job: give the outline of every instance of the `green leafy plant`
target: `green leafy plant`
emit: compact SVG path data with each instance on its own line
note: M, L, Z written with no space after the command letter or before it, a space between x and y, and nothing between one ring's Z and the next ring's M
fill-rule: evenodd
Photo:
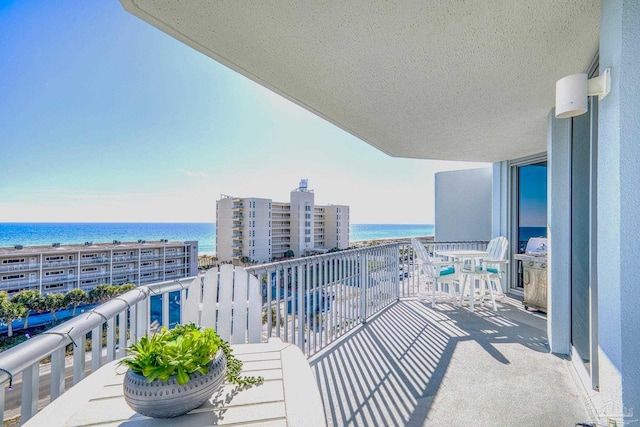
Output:
M169 331L165 326L160 331L149 337L142 337L138 342L127 349L130 354L129 358L124 359L121 363L127 366L137 373L145 377L148 383L158 379L166 382L172 375L176 375L178 384L186 384L189 380L189 376L196 372L207 374L209 370L208 366L220 348L227 358L227 366L226 379L231 383L241 386L263 383L263 377L241 377L242 362L235 357L229 344L220 338L213 328L201 329L194 324L184 324Z

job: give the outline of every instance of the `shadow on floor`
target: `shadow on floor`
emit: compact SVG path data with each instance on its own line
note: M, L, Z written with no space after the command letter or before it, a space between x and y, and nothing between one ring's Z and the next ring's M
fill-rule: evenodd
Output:
M588 418L584 399L573 382L567 361L550 354L546 334L546 319L525 312L518 301L509 299L495 312L482 307L473 312L447 304L439 304L433 309L430 304L414 300L404 300L390 306L367 323L310 360L322 397L329 426L374 426L469 425L573 425ZM547 418L540 418L540 412L546 412Z

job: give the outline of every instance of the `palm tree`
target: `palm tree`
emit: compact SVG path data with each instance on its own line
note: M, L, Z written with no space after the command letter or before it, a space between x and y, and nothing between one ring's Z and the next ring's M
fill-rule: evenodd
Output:
M50 312L54 320L57 320L56 312L66 306L65 302L65 298L63 294L59 293L54 293L48 294L44 297L44 308Z
M73 318L76 312L77 306L82 303L86 303L89 297L86 291L79 289L74 289L66 293L64 297L65 301L65 306L73 305L72 316Z
M42 296L39 292L31 290L22 290L11 297L11 301L24 307L25 307L26 311L24 317L24 329L28 329L29 317L31 311L37 311L41 304Z
M23 316L27 309L23 306L16 303L10 300L6 292L2 291L0 294L0 321L1 321L7 324L8 337L13 337L13 329L12 325L13 321L19 319Z

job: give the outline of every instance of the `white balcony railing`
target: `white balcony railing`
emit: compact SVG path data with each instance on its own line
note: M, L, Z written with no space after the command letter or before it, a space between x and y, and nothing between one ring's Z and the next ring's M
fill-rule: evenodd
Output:
M263 340L275 336L299 346L308 357L314 355L400 298L416 296L418 288L417 266L413 262L413 252L409 243L401 244L395 243L296 259L248 268L248 272L256 276L262 285L263 305ZM204 280L203 276L143 285L24 342L0 353L0 413L5 414L5 394L17 392L8 387L17 376L21 376L21 424L32 417L38 409L39 395L48 394L52 402L65 391L65 362L72 372L73 384L79 382L89 372L94 372L105 363L124 356L124 349L152 330L151 297L159 299L154 315L159 324L170 326L170 301L175 298L174 292L179 292L181 301L185 301L188 285ZM427 243L428 251L450 249L483 249L487 242L449 243ZM50 356L50 390L40 390L40 363ZM93 337L92 346L89 355L85 349L86 340ZM178 319L171 319L173 324L182 318L183 305L179 305ZM65 356L69 346L72 356Z

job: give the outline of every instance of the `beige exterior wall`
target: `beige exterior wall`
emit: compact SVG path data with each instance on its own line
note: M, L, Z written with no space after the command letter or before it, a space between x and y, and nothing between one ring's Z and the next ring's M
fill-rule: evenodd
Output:
M327 206L324 206L324 215L325 219L324 224L324 247L330 249L336 247L341 249L345 249L349 247L349 226L350 222L349 215L349 206L341 205L331 205Z
M233 248L232 248L234 232L237 236L240 231L233 231L233 206L238 207L241 203L241 199L236 199L229 197L224 197L216 202L216 255L220 261L231 261L233 257Z
M291 191L291 249L296 257L304 255L306 251L314 248L314 193L308 190L304 191L301 188Z
M88 291L100 284L116 284L132 283L138 285L197 275L198 269L198 241L178 242L163 241L119 242L77 245L28 246L26 247L0 248L0 289L12 293L27 289L38 291L43 294L57 292L63 293L78 288Z

